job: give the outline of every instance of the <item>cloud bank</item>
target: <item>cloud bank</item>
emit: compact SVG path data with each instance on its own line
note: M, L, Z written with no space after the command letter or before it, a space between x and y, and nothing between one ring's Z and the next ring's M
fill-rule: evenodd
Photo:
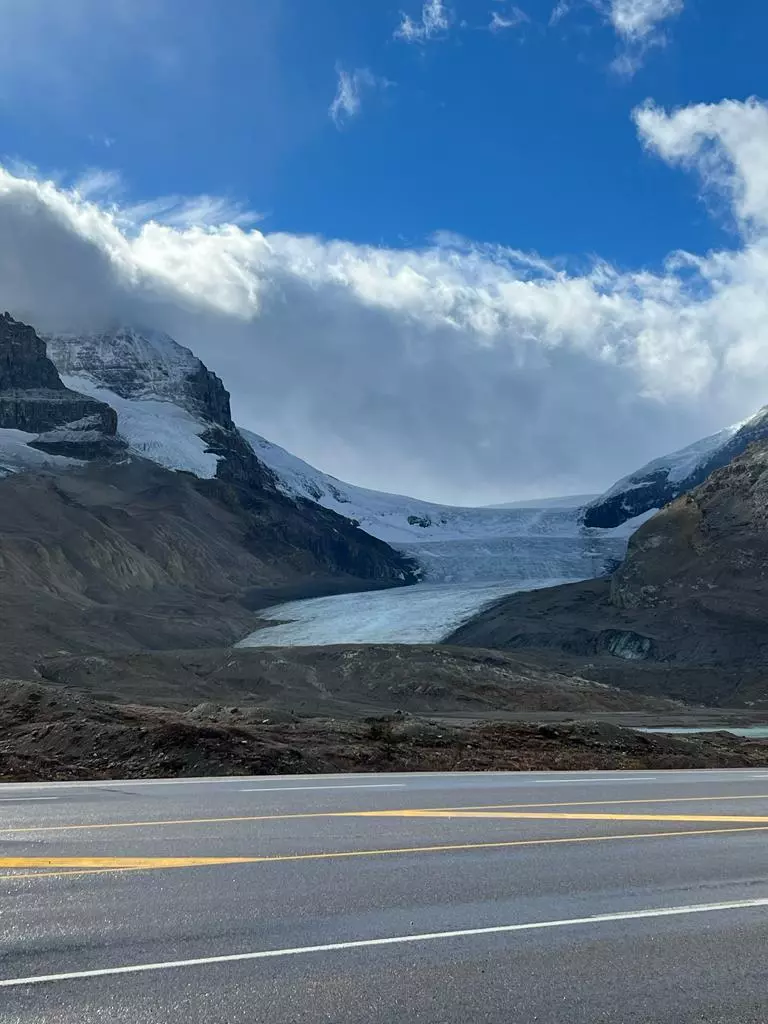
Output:
M752 100L693 106L670 113L649 104L634 112L641 141L654 156L697 173L709 201L728 209L740 235L736 247L706 254L672 253L662 271L622 272L600 261L579 275L533 254L472 243L444 233L424 248L392 249L261 230L243 223L211 222L218 206L208 197L186 200L181 217L163 220L150 203L128 205L99 195L111 179L92 176L85 194L34 178L0 171L0 306L46 330L104 327L118 321L161 328L192 348L229 385L237 420L334 474L358 483L445 501L479 503L599 488L645 460L746 416L768 398L768 108Z

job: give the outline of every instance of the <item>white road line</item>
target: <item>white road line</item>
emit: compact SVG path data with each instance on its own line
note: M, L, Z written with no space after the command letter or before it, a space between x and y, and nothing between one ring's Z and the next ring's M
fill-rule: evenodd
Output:
M358 789L365 788L381 788L385 789L402 788L406 788L406 783L382 783L378 784L350 784L310 786L267 787L251 788L245 788L238 791L243 792L273 792L296 791L333 790Z
M62 781L54 782L24 782L0 784L0 793L14 790L45 789L62 790L84 788L110 789L119 786L137 787L152 786L247 783L263 779L270 782L285 781L304 781L309 777L304 775L249 776L225 776L203 777ZM531 782L548 778L560 781L590 781L613 782L628 781L614 771L609 774L607 770L587 770L580 772L554 770L525 772L503 771L385 773L393 778L428 779L445 779L451 782L463 779L479 779ZM744 781L753 778L754 769L679 769L665 771L663 781L692 781L719 776L730 781ZM658 781L659 777L636 772L632 774L639 781ZM331 773L308 776L318 780L339 778L339 773ZM355 777L376 777L376 773L354 773Z
M593 784L612 785L620 783L642 783L650 781L658 781L657 777L651 776L650 777L598 779L593 778L587 779L559 779L555 780L543 779L532 780L528 785L533 787L552 786L558 786L571 784L576 785L584 785Z
M13 803L37 801L55 801L59 799L59 797L52 796L26 797L21 796L17 797L0 798L0 803L5 802Z
M0 980L0 987L14 987L99 977L192 967L205 965L277 958L314 953L337 952L346 950L500 934L635 920L768 907L768 897L745 900L660 908L604 914L587 917L536 922L348 941L317 945L153 963Z

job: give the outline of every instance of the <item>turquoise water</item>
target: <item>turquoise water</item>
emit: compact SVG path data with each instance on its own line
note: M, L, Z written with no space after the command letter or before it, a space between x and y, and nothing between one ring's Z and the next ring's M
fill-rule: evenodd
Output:
M740 728L724 725L713 725L702 728L673 727L663 728L639 728L635 731L650 733L676 734L680 735L709 733L719 731L724 731L740 737L761 738L768 738L768 726L757 726Z

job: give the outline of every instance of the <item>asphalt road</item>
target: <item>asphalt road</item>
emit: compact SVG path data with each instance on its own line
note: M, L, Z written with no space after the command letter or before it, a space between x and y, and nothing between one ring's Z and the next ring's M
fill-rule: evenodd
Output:
M768 771L356 776L159 781L0 786L0 1021L4 1024L117 1022L205 1024L429 1022L433 1024L651 1022L768 1022Z

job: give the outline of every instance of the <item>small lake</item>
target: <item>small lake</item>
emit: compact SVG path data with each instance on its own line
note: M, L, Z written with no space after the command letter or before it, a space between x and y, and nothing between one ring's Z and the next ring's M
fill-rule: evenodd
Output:
M748 738L768 738L768 726L738 727L714 724L709 726L693 728L689 727L647 728L636 728L636 731L644 733L687 735L717 732L727 732L736 736Z

